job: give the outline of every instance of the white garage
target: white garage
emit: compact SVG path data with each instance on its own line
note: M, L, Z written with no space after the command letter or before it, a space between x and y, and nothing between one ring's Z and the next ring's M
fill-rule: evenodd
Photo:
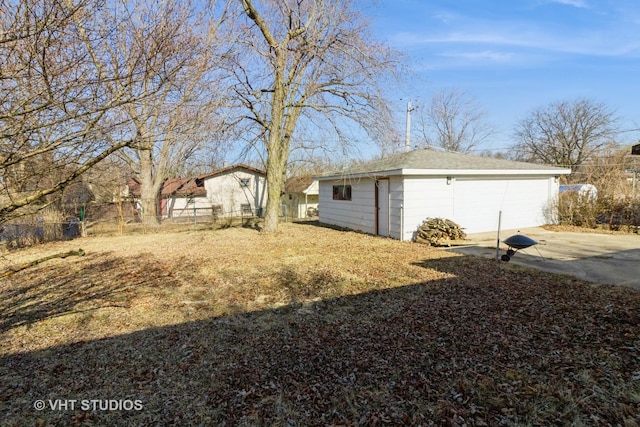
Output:
M420 149L365 163L338 173L330 173L319 177L319 216L320 222L402 240L411 240L422 221L428 217L439 217L451 219L461 225L468 233L494 231L498 229L498 219L501 214L501 228L508 229L536 226L552 222L554 217L552 208L558 194L559 176L571 173L569 169L426 149Z
M545 216L545 210L540 208L541 203L546 204L554 190L554 178L542 177L519 177L508 179L462 178L455 179L453 200L454 204L452 219L461 224L467 224L480 231L492 231L496 229L498 217L495 211L502 212L501 223L502 228L507 229L535 226L550 222Z

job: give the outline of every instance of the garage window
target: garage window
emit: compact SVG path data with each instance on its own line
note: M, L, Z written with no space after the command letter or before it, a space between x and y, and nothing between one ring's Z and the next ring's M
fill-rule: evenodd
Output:
M351 200L352 198L352 190L351 185L336 185L334 186L333 187L333 200Z

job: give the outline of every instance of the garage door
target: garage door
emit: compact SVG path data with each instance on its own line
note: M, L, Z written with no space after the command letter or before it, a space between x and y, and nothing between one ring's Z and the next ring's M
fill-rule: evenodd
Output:
M544 212L548 202L550 193L550 180L546 178L517 179L472 179L456 178L454 182L454 216L453 220L465 228L468 233L491 231L497 231L499 212L502 211L501 229L512 229L537 226L547 223Z

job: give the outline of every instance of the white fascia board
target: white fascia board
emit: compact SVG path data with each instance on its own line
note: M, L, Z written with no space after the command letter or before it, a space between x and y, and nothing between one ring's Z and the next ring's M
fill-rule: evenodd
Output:
M307 195L313 194L317 194L317 189L316 191L312 191L315 190L310 186L301 192L304 194L308 194Z
M437 176L453 176L494 175L492 176L501 175L539 175L548 176L567 175L571 173L571 169L510 169L499 170L463 169L399 169L393 170L351 174L347 172L343 174L317 177L319 181L360 178L371 178L404 175Z
M399 169L395 170L385 171L379 171L360 173L349 173L345 171L345 173L338 175L321 176L314 178L319 181L349 179L373 178L393 176L403 175L405 170Z
M319 194L319 190L318 179L314 178L311 184L304 190L303 191L304 194L311 195L317 195Z
M506 169L502 170L486 170L464 169L459 170L449 169L404 169L402 174L405 175L441 176L461 176L484 175L543 175L550 176L571 174L571 169L540 170L536 169L530 170Z

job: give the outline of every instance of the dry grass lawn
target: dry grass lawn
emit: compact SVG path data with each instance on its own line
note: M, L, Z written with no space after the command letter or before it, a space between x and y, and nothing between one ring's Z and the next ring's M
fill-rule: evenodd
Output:
M53 259L0 280L0 425L174 426L197 425L451 425L455 426L518 425L640 425L640 293L631 289L592 285L575 279L529 270L514 265L458 255L423 246L305 224L283 224L277 235L265 235L249 228L83 239L6 253L0 261L0 270L81 246L86 256ZM117 409L92 410L92 401L113 402ZM138 406L130 411L120 408L135 400ZM34 408L39 399L46 405L42 411ZM66 400L66 410L51 407Z

